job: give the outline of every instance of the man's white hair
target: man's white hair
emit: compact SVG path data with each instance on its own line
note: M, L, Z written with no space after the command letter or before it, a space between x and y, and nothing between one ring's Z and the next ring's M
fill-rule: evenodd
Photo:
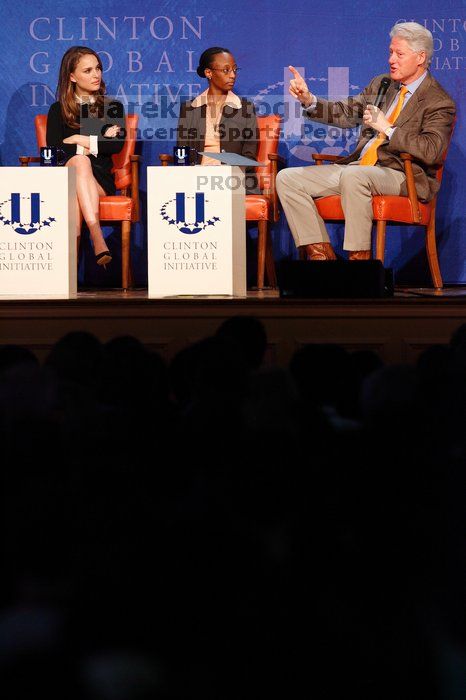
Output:
M431 62L433 53L433 37L431 32L423 26L415 22L407 22L403 23L398 23L393 26L390 32L390 38L397 36L406 40L412 50L416 52L424 51L426 54L426 64L428 67Z

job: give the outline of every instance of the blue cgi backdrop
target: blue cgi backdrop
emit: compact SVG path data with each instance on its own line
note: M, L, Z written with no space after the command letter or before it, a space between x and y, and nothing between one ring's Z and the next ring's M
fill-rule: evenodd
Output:
M136 227L132 247L137 284L145 285L147 259L145 166L158 164L158 154L172 147L170 132L176 125L177 107L163 110L170 102L198 94L207 87L195 72L198 57L205 48L214 45L229 47L241 69L235 91L254 100L260 114L274 109L285 114L280 151L290 166L309 163L312 150L345 153L352 149L357 136L352 130L329 130L303 120L287 96L288 64L302 68L312 92L331 97L358 93L373 76L387 70L389 30L397 21L418 21L434 34L435 50L431 71L458 104L458 121L448 158L438 209L438 237L441 265L446 283L466 283L465 251L466 243L464 173L465 126L463 120L463 100L466 82L465 30L466 31L465 1L431 0L382 0L374 5L374 0L294 1L288 10L279 0L222 0L208 1L177 0L116 2L74 2L44 0L39 3L22 0L4 2L0 29L2 50L0 57L0 164L18 165L18 156L37 153L32 119L36 114L46 112L54 98L60 61L65 50L72 45L88 45L101 54L109 94L115 95L141 116L141 140L138 147L143 159L141 174L142 222ZM388 237L386 264L395 268L398 282L429 283L420 229L392 230ZM118 265L112 266L115 272L106 275L84 260L80 270L80 282L93 285L118 284ZM273 230L275 258L297 255L284 218ZM142 105L147 102L159 105L158 115L143 116ZM341 250L342 228L334 225L331 234L337 249Z

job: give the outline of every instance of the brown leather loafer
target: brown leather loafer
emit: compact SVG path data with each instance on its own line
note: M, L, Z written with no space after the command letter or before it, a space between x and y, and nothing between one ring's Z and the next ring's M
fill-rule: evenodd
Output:
M371 250L360 250L356 251L349 251L349 260L370 260L371 258Z
M337 258L331 244L327 242L322 242L320 243L309 244L305 246L306 253L309 260L336 260Z

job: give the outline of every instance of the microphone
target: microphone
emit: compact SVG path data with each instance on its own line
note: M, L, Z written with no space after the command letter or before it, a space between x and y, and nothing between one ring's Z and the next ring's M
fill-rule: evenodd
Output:
M391 83L391 78L384 77L381 81L378 93L374 102L374 105L377 109L382 102L385 95ZM364 132L362 133L369 137L376 135L376 130L368 126Z
M374 103L374 106L378 108L382 102L383 99L391 83L391 79L386 77L384 77L381 81L379 88L379 90Z

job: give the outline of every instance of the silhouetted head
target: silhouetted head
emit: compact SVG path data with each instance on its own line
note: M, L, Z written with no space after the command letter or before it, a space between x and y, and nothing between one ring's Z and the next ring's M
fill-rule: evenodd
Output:
M0 372L11 367L19 365L27 365L38 366L39 364L38 360L34 353L30 350L21 346L11 344L0 347Z
M101 368L102 356L102 349L100 341L93 334L83 331L76 331L66 334L56 342L45 361L45 365L53 369L60 380L69 381L76 383L82 386L94 387L98 379Z
M267 344L267 338L266 331L262 322L257 318L250 316L234 316L225 320L217 330L216 335L236 347L238 351L242 353L246 362L251 369L256 369L260 367L264 358Z

